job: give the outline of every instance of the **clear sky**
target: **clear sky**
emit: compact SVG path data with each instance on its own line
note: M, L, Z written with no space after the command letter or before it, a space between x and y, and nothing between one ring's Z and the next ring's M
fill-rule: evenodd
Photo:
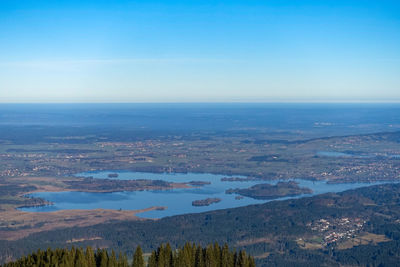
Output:
M244 102L297 101L400 101L400 1L370 0L291 0L284 1L272 0L212 1L206 0L166 1L86 1L0 0L0 102L209 102L240 101Z

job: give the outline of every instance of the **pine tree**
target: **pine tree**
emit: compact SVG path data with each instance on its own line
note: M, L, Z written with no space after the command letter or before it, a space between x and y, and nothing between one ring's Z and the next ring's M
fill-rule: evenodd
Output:
M114 250L112 250L111 253L111 255L108 260L108 266L112 267L117 266L117 260L116 255Z
M149 258L148 263L148 267L157 267L157 255L156 251L152 251L151 256Z
M195 267L205 267L204 258L204 252L201 246L198 246L196 250L195 257Z
M255 261L253 257L249 256L248 257L249 267L256 267Z
M87 263L86 262L86 258L84 256L83 250L81 249L77 249L74 261L74 266L79 267L88 267Z
M214 248L214 259L217 266L221 266L221 249L218 243L216 242L215 241Z
M126 255L127 254L122 254L120 251L118 256L117 263L117 267L129 267L128 261Z
M214 247L212 245L208 245L210 246L207 246L205 254L205 266L208 267L216 267L218 266L216 260L215 261L214 251Z
M98 261L97 266L102 267L108 267L108 254L106 250L104 249L102 249L99 254L98 259Z
M143 257L143 253L141 248L139 245L136 249L135 254L134 252L133 258L132 267L143 267L145 266Z
M182 255L182 264L185 266L191 267L194 266L195 260L195 254L193 253L193 249L190 243L186 243L182 249L180 251Z
M94 253L93 249L89 246L86 249L85 253L85 257L87 264L87 266L91 267L95 267L96 265Z
M164 262L163 266L166 267L172 266L173 262L172 248L171 247L169 243L167 243L164 249L164 256L165 254Z
M221 267L227 267L234 266L234 260L233 255L229 250L228 245L225 243L221 251Z
M238 259L237 266L240 267L248 267L249 265L248 258L245 252L246 251L241 250L238 255Z
M232 253L226 244L221 248L217 243L210 245L203 249L202 247L191 243L186 243L182 248L173 251L170 244L162 245L156 250L152 252L148 262L148 267L255 267L254 258L248 255L243 251ZM119 253L118 259L113 249L109 255L106 249L98 249L95 254L92 248L87 247L85 251L81 248L77 249L73 247L71 249L39 250L14 262L5 264L4 267L18 267L23 266L48 267L52 266L67 267L128 267L128 261L125 254ZM143 257L143 251L139 245L135 251L133 258L132 267L144 267L145 263Z

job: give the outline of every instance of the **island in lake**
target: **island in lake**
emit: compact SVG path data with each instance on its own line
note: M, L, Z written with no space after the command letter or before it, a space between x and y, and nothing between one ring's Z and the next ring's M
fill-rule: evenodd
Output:
M186 184L188 184L194 186L200 186L209 185L212 183L208 181L191 181Z
M119 176L118 173L111 173L107 175L109 176L107 177L112 178L117 178Z
M58 190L67 191L74 191L97 192L112 192L133 191L156 190L169 190L177 188L189 188L188 184L182 183L178 183L168 182L161 180L150 180L142 179L130 180L108 179L84 178L79 178L75 179L67 179L63 180L64 188Z
M192 206L208 206L212 204L220 202L222 200L219 198L209 198L201 200L196 200L192 202Z
M220 181L225 182L245 182L253 180L255 180L254 178L250 177L224 177L220 179L222 180Z
M229 194L235 193L243 196L250 197L256 199L273 199L281 197L291 197L304 194L311 194L313 191L309 188L304 187L300 187L297 182L293 181L287 182L279 182L275 185L267 184L258 184L246 189L230 189L226 190L226 193Z

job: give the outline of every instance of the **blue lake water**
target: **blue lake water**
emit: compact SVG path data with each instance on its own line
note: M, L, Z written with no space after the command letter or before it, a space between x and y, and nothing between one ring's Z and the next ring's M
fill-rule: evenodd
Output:
M31 196L44 198L54 203L54 205L39 207L22 208L19 210L34 212L47 212L59 210L78 209L111 209L134 210L142 209L157 206L163 206L168 208L164 210L154 210L138 214L138 216L149 218L160 218L168 216L244 206L252 204L265 203L265 200L258 200L246 197L239 200L235 199L236 194L225 194L225 190L232 188L247 188L260 183L267 183L267 181L252 181L240 182L220 181L225 175L189 173L185 174L177 173L176 174L131 172L121 171L102 171L100 172L90 172L80 173L75 176L99 178L108 178L108 174L113 173L118 173L119 177L114 179L143 179L162 180L174 182L206 181L212 183L210 184L196 188L184 189L139 191L131 192L95 193L81 192L42 192L31 194ZM310 188L314 191L313 194L303 195L296 197L301 197L308 196L330 192L338 192L380 183L359 183L329 184L324 181L312 181L300 179L292 179L298 182L301 186ZM192 206L192 201L208 198L222 198L221 202L206 206L198 207ZM275 184L279 181L269 181L270 184ZM278 200L288 199L292 197L285 197Z
M377 157L377 155L371 154L362 155L356 154L347 153L334 151L319 151L315 154L318 156L329 157L340 157L351 158L349 157L358 158L372 158ZM384 157L398 159L400 159L400 155L391 154L388 154L384 155L380 155L378 156Z
M321 151L317 152L318 157L319 156L332 157L353 157L354 155L346 153L341 152L329 151Z
M375 155L365 155L346 153L342 152L330 151L321 151L317 152L318 157L319 156L330 157L345 157L350 158L348 157L359 158L372 158L377 156ZM386 157L393 157L390 155L386 155Z
M0 139L21 145L41 143L52 143L83 144L101 141L126 142L172 136L200 136L247 135L257 140L292 140L341 135L361 134L400 131L400 104L316 104L304 103L300 104L268 103L251 104L247 103L200 103L170 104L0 104ZM176 182L208 181L212 183L201 188L179 189L164 191L147 191L106 193L60 192L55 193L47 192L32 194L54 202L52 206L21 209L28 211L51 211L67 209L92 209L97 208L134 210L157 206L167 206L167 210L146 212L140 216L151 218L158 218L172 215L235 207L266 202L249 198L236 200L234 195L225 194L225 189L236 188L246 188L262 182L258 181L242 182L220 182L223 175L205 174L162 174L119 172L119 179L157 179ZM322 181L314 182L297 179L301 186L309 187L317 194L329 192L337 192L369 185L356 183L348 184L328 184ZM193 207L190 202L210 197L219 197L223 201L206 207ZM364 157L340 152L320 152L318 156L337 157ZM105 179L110 172L80 173L83 176L92 176ZM397 159L400 155L389 155L390 158Z

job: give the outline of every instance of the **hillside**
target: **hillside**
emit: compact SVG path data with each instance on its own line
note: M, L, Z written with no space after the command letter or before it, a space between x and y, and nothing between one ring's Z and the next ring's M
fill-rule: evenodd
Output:
M293 263L306 266L321 266L321 261L330 266L342 264L352 265L381 264L395 267L400 261L400 184L388 184L357 189L335 194L328 194L293 200L271 202L264 204L210 212L169 217L151 222L147 221L116 222L87 227L77 227L34 234L16 241L0 241L2 260L31 252L40 247L90 246L112 248L118 251L129 252L131 248L141 245L145 252L155 249L160 243L169 241L172 247L182 246L186 241L194 241L203 245L214 242L225 243L232 247L243 249L254 255L259 266L268 264L282 266Z

